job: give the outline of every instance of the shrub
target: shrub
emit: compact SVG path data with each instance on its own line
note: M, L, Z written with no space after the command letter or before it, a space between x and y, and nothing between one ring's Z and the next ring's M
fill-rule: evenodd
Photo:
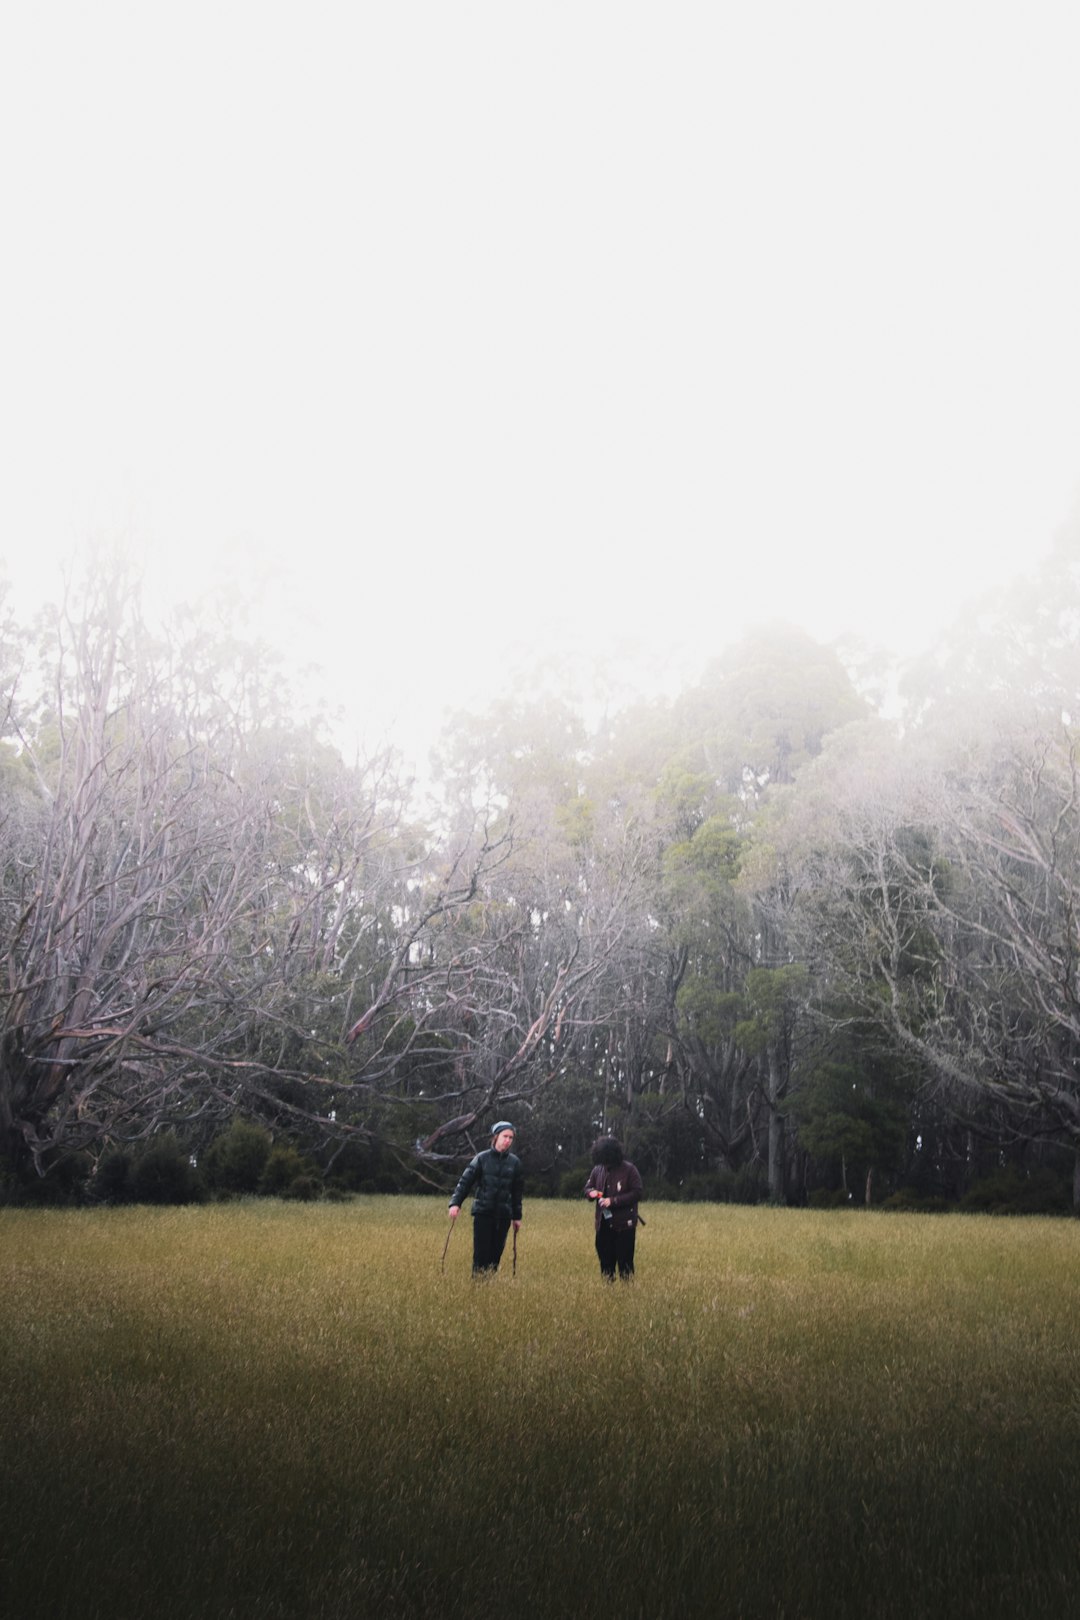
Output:
M883 1200L877 1207L882 1210L921 1213L946 1213L950 1206L948 1200L940 1195L921 1194L912 1188L900 1188Z
M303 1201L313 1201L319 1198L322 1192L322 1184L319 1177L311 1175L302 1175L297 1177L288 1185L283 1194L285 1198Z
M821 1209L846 1208L852 1205L853 1201L849 1193L842 1188L831 1189L825 1188L819 1188L809 1192L807 1202L810 1207Z
M258 1191L262 1194L272 1196L282 1196L296 1179L313 1175L313 1165L290 1144L273 1146L266 1160L258 1182Z
M535 1176L526 1175L524 1181L524 1196L528 1199L547 1199L565 1196L572 1196L561 1191L562 1176Z
M64 1207L82 1203L94 1163L87 1153L63 1153L47 1159L44 1176L28 1166L19 1171L0 1174L0 1204L36 1207Z
M711 1202L756 1205L765 1201L768 1195L767 1179L758 1164L748 1164L736 1170L722 1169L694 1173L685 1177L680 1181L650 1183L646 1188L646 1194L658 1199L687 1202Z
M1027 1174L1010 1167L976 1181L960 1200L959 1208L963 1211L1002 1214L1069 1214L1071 1209L1071 1194L1066 1180L1050 1170L1039 1169Z
M133 1201L131 1178L133 1163L133 1153L127 1148L115 1147L107 1150L99 1161L92 1185L94 1196L109 1204L123 1204Z
M261 1127L235 1119L227 1130L213 1139L202 1161L206 1182L215 1192L227 1194L256 1193L271 1152L272 1142L268 1131Z
M741 1167L733 1172L722 1172L722 1186L726 1189L722 1195L724 1201L740 1204L755 1205L766 1200L768 1196L767 1174L759 1161Z
M202 1189L201 1183L186 1151L171 1132L159 1137L136 1157L130 1168L128 1184L133 1202L148 1204L184 1204L201 1201Z
M398 1177L389 1171L380 1171L371 1177L360 1182L356 1190L366 1194L376 1194L397 1195L401 1189Z
M725 1182L723 1173L702 1172L686 1176L680 1185L680 1196L683 1201L692 1202L729 1202L730 1187Z

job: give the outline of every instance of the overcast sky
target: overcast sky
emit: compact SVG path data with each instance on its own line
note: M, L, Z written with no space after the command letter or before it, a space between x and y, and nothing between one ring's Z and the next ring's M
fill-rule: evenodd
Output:
M1080 13L1073 2L598 3L594 0L164 5L13 0L0 24L0 320L0 555L19 588L51 589L59 558L95 537L124 538L149 561L159 590L183 595L236 574L267 595L267 622L298 657L318 653L359 724L379 716L418 736L444 702L504 681L509 644L598 649L629 634L659 671L671 655L720 649L752 621L784 616L827 638L848 630L902 648L931 636L968 595L1036 562L1075 513L1080 482Z

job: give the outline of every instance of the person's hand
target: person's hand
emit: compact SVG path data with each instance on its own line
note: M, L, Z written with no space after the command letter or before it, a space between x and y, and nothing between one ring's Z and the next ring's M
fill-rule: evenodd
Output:
M520 1219L512 1221L513 1228L515 1232L519 1231L522 1223Z
M451 1220L456 1220L460 1212L460 1206L450 1206L448 1213Z
M595 1188L589 1188L587 1194L587 1196L591 1199L595 1200L600 1198L601 1194L599 1190Z
M600 1206L603 1208L607 1208L611 1206L612 1201L610 1197L600 1199Z

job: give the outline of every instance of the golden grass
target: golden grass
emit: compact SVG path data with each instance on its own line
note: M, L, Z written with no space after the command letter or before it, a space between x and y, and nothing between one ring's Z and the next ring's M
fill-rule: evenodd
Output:
M601 1607L621 1615L820 1616L1061 1616L1080 1589L1080 1222L648 1205L634 1286L600 1284L585 1205L531 1202L520 1239L518 1275L472 1282L467 1219L440 1270L446 1216L436 1200L385 1198L311 1207L262 1202L160 1211L0 1212L0 1483L4 1538L1 1593L14 1620L54 1619L261 1620L500 1612L559 1617Z

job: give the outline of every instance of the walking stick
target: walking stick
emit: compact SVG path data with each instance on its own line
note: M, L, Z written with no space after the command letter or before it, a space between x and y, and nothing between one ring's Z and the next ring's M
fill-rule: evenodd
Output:
M444 1273L446 1256L452 1234L457 1222L451 1219L442 1255L440 1270Z
M518 1234L516 1225L513 1230L512 1268L512 1278L516 1276L517 1254L517 1240Z

